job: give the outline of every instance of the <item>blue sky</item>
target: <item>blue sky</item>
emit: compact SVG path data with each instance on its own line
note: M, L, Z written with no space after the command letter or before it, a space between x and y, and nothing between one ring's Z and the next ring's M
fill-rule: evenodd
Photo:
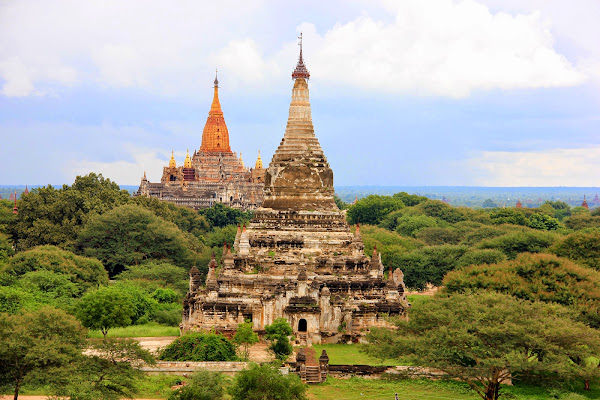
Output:
M303 31L305 60L310 72L311 106L316 133L333 168L337 185L596 186L600 162L600 23L600 2L596 0L527 0L265 1L190 1L0 0L0 184L68 184L79 174L97 171L121 184L137 184L145 170L150 181L158 181L173 148L180 164L187 150L198 148L210 105L215 68L219 68L220 100L229 129L232 149L243 154L245 164L253 164L259 148L265 161L269 160L284 133L298 48L296 36Z

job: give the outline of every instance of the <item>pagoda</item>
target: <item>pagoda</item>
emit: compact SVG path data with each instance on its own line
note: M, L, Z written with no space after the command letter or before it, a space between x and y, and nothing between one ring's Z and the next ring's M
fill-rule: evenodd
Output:
M163 167L163 172L160 183L150 183L144 174L139 189L135 195L155 197L183 206L187 206L196 209L209 207L218 202L234 208L243 209L255 209L262 203L264 176L265 171L262 167L262 160L258 156L257 167L260 159L260 168L246 168L241 157L231 150L228 130L221 107L218 94L219 83L215 75L213 99L206 123L203 132L200 148L190 156L189 149L182 165L178 167L173 150L168 166Z
M292 327L298 344L355 341L367 333L370 327L389 326L388 315L404 315L407 306L402 270L391 271L386 280L380 255L375 248L370 259L364 252L364 246L358 225L351 231L344 214L334 203L333 173L315 134L311 114L308 83L310 75L304 63L300 41L300 55L292 76L294 83L285 133L265 173L264 199L248 226L239 226L233 246L225 248L218 276L216 259L211 260L204 285L196 268L191 270L189 291L184 301L182 331L199 330L233 332L239 323L250 320L254 330L260 332L277 318L284 317Z

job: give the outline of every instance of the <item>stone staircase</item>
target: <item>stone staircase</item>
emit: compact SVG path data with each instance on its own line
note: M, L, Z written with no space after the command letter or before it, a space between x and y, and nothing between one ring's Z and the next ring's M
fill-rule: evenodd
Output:
M304 383L313 384L318 384L323 382L326 380L329 369L329 357L324 349L318 360L317 359L313 347L301 348L296 356L296 372Z
M307 365L306 367L305 382L309 384L316 384L321 383L321 373L320 368L317 364L317 366L309 366Z

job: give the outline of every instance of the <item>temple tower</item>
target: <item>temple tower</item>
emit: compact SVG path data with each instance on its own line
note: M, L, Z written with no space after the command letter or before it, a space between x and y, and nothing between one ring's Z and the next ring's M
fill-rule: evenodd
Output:
M218 95L218 79L215 75L214 86L214 94L212 103L208 118L203 131L202 140L200 150L206 152L232 153L229 143L229 135L227 126L221 108Z

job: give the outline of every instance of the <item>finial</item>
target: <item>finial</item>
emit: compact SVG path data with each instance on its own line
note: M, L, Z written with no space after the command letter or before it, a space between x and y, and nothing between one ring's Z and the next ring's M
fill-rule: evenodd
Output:
M218 88L218 71L219 70L215 69L215 76L214 85L215 85L214 87Z
M310 74L305 65L303 60L302 45L302 33L301 31L299 38L298 36L299 41L300 51L299 55L298 62L295 69L292 74L292 78L295 79L302 78L309 79L310 75Z
M18 214L17 199L17 194L15 190L14 195L14 203L13 214Z
M146 171L144 171L143 179L144 177L145 181L147 179L146 176Z

